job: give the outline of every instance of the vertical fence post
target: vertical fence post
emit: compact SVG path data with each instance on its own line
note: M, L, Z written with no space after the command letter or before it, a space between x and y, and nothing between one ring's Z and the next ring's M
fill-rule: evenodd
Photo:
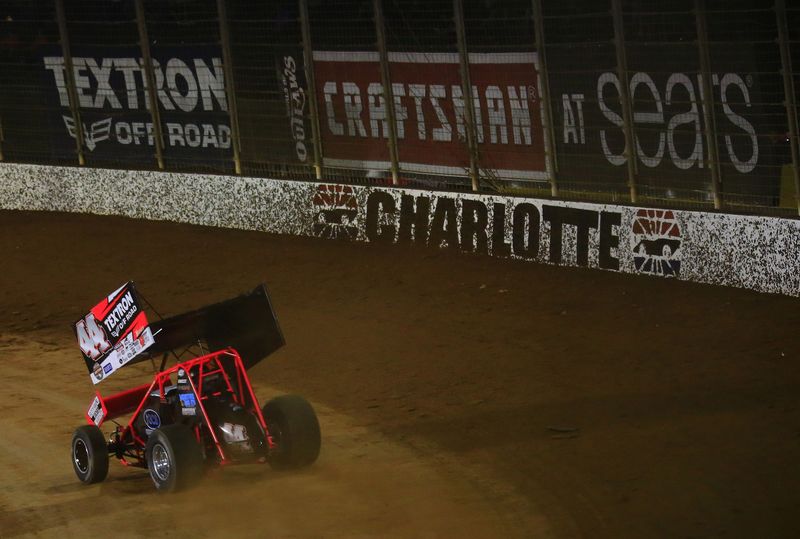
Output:
M545 149L548 168L550 172L551 194L554 198L558 196L556 147L555 142L552 107L549 84L548 65L546 60L544 34L544 22L542 4L542 0L532 0L533 8L534 26L540 83L539 94L542 112L546 126L545 134Z
M382 0L373 0L373 12L377 41L377 45L379 52L381 77L386 106L386 110L388 123L388 144L390 156L392 180L393 185L398 185L398 181L399 161L397 149L397 139L395 119L394 97L389 68L388 55L386 47L385 28L385 24L382 6Z
M83 127L80 115L75 82L72 58L69 41L64 8L63 0L55 0L56 13L59 30L59 37L63 56L66 75L67 92L74 128L76 143L76 149L79 165L81 166L85 165L85 158L83 150L83 142L84 136Z
M712 181L712 191L715 209L721 209L723 205L717 143L717 133L715 115L715 103L711 78L710 56L705 7L705 0L695 0L695 12L696 30L698 39L699 59L702 82L701 89L701 103L703 108L706 144L708 147L709 165Z
M233 157L236 175L242 174L240 154L240 133L238 117L238 111L233 71L232 56L230 46L230 38L228 26L228 21L225 0L217 0L217 10L221 44L223 53L225 87L231 130Z
M623 115L625 142L625 150L627 169L627 174L631 203L637 203L638 198L636 178L637 170L635 141L632 117L631 98L629 91L627 60L624 32L624 22L620 0L612 0L612 13L617 64L617 74L619 81L620 99Z
M313 63L313 54L307 0L299 0L300 19L303 45L304 65L307 89L307 99L311 121L313 144L315 176L318 181L322 179L323 154L320 130L319 116L316 99L316 87Z
M453 7L460 67L460 74L463 98L465 102L465 111L466 133L470 166L470 177L473 191L479 191L478 154L475 127L475 118L469 64L462 0L454 0Z
M792 59L789 44L788 28L786 14L785 0L777 0L775 5L782 67L782 74L784 90L784 103L787 113L791 155L796 204L800 216L800 149L798 145L798 134L797 113L793 75Z
M147 95L154 134L155 155L158 167L161 171L165 169L163 150L164 146L163 140L163 132L160 117L160 112L156 94L157 90L155 80L153 63L151 55L150 45L146 22L143 0L136 0L135 5L139 38L140 49L142 57L144 73L146 80Z

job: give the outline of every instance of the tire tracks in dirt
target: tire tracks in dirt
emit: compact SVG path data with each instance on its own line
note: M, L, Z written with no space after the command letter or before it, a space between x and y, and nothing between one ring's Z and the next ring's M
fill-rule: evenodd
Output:
M108 480L98 485L81 485L74 476L68 456L72 427L80 424L91 397L91 385L68 383L82 367L79 360L67 360L68 351L50 349L46 362L49 373L35 373L20 364L21 358L43 355L42 343L21 344L17 337L13 350L6 349L3 359L6 382L0 389L0 400L6 412L0 420L0 465L4 471L0 484L0 537L85 537L90 531L114 527L122 537L162 533L164 529L178 530L178 537L215 537L223 535L242 537L482 537L515 535L514 523L496 511L486 493L468 479L438 468L435 461L422 457L419 452L395 443L330 408L315 403L323 430L323 452L316 466L296 473L279 473L262 466L249 465L211 472L195 489L167 497L156 493L145 470L125 469L112 461ZM281 391L256 382L258 395L275 395ZM202 518L203 526L197 529L198 518ZM543 522L543 536L549 535ZM233 494L237 503L229 503Z

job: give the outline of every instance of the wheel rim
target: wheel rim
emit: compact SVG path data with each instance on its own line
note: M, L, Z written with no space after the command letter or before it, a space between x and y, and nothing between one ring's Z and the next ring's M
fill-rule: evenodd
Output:
M165 481L169 478L171 466L169 456L164 446L160 444L155 444L152 449L152 455L151 459L153 472L161 481Z
M84 441L78 438L75 443L73 449L73 459L77 469L83 474L88 473L89 463L89 456L88 449Z

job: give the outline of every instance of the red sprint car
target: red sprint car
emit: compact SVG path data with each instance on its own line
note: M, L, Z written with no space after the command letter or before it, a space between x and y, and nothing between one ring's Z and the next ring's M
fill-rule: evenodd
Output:
M250 293L186 313L148 323L142 300L130 281L104 299L75 324L75 333L92 380L97 385L125 366L149 360L156 371L150 382L104 397L98 391L86 415L87 424L75 429L71 445L72 464L77 477L87 485L105 480L111 456L125 465L148 469L157 491L173 492L189 486L209 468L249 462L268 463L275 468L299 468L315 463L321 449L320 426L312 406L299 395L284 395L271 399L261 408L248 376L248 370L285 343L265 286L261 285ZM109 421L115 426L107 436L100 430Z

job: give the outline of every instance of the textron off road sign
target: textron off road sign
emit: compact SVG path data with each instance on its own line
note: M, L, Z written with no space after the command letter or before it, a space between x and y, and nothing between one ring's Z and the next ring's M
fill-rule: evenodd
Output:
M138 48L97 48L75 47L72 60L77 102L82 124L79 130L71 113L64 59L59 50L49 51L41 56L46 83L57 105L58 117L54 119L54 147L74 147L74 139L82 133L85 152L91 157L103 157L125 162L151 158L154 152L154 132L147 89L147 80ZM153 61L157 101L161 117L165 154L179 159L200 159L205 162L227 159L231 149L231 136L221 54L212 47L174 47L154 50Z

